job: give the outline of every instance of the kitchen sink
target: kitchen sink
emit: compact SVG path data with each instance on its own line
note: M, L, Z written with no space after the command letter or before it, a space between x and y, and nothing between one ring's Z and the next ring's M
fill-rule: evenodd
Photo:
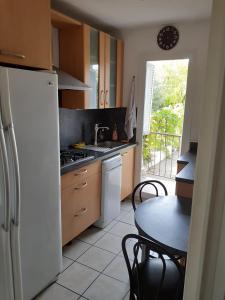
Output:
M99 142L97 146L93 145L87 145L82 148L84 149L91 150L99 152L106 152L110 151L114 149L118 149L124 146L124 144L120 142L114 141L106 141L104 142Z
M124 146L124 144L120 142L114 141L106 141L98 143L98 146L101 147L106 148L104 147L112 149L114 148L118 148Z
M107 152L112 150L112 148L106 147L97 146L93 145L87 145L81 148L83 148L83 149L95 151L100 152Z

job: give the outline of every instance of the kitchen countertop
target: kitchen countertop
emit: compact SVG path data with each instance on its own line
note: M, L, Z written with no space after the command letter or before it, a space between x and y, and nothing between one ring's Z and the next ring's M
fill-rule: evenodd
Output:
M177 162L182 164L186 164L186 165L176 176L176 181L182 182L193 183L194 183L195 175L196 154L196 153L197 152L187 152L179 157L177 161Z
M85 152L90 154L90 155L94 156L94 158L90 160L66 166L61 167L61 175L63 175L67 173L87 165L91 164L96 161L99 160L104 160L110 157L126 152L126 150L136 147L137 144L135 143L127 143L125 144L120 146L119 148L110 150L110 151L105 152L101 152L97 151L89 150L82 149L82 151L86 151Z

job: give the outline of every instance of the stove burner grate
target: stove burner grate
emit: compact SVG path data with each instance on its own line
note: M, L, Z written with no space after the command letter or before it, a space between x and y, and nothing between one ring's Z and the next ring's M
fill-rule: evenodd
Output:
M67 166L71 164L81 163L81 162L89 160L94 158L95 157L85 152L77 150L64 150L60 152L60 157L61 167L63 166Z

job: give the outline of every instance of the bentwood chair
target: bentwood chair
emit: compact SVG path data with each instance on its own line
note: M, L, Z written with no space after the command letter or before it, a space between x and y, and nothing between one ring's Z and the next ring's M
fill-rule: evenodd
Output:
M140 182L134 189L132 195L132 205L135 212L136 209L135 200L137 196L137 194L139 195L139 199L137 199L141 202L143 202L144 198L143 197L144 188L148 187L151 188L151 194L153 190L156 197L159 196L159 191L160 193L161 189L164 195L168 195L167 189L163 183L157 180L145 180L147 181Z
M130 283L130 300L182 300L184 280L184 268L178 263L177 259L166 250L156 243L145 238L134 234L127 234L122 241L122 248L128 271ZM140 260L139 250L141 252L143 247L147 247L159 255L155 257L146 256L145 260ZM133 252L132 257L129 258L127 251L127 242L133 245ZM165 253L170 258L168 259L164 258Z
M143 193L144 195L144 188L148 187L151 192L151 196L154 193L156 197L163 195L167 196L168 194L167 190L164 184L161 182L157 180L145 180L147 181L140 182L134 189L132 195L132 204L134 211L136 210L136 206L135 201L137 198L138 196L138 200L141 202L145 201L144 200ZM156 255L146 247L144 247L146 254L150 252L152 256ZM182 257L178 256L176 256L177 261L178 260L183 259Z

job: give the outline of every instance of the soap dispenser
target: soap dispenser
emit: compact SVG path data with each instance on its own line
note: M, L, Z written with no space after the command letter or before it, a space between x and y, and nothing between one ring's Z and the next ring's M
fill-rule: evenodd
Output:
M112 139L113 141L117 141L118 140L118 136L116 123L115 123L113 128Z

